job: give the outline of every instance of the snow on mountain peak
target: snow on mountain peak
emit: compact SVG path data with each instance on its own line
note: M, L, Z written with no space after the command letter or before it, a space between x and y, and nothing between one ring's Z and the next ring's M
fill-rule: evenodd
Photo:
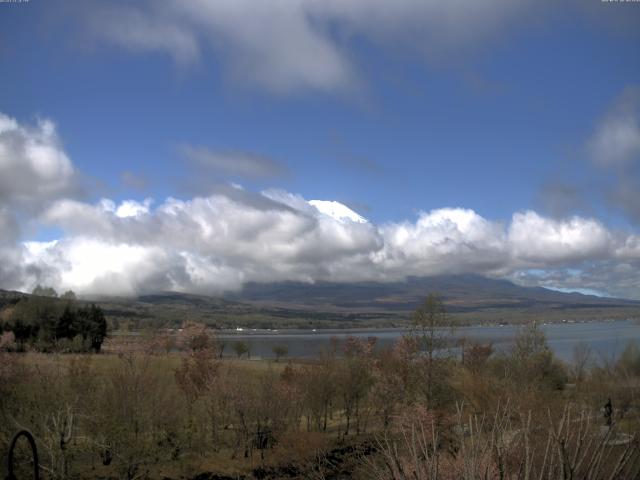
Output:
M368 223L368 220L349 208L343 204L335 201L311 200L308 203L323 214L331 217L340 222L351 221L357 223Z

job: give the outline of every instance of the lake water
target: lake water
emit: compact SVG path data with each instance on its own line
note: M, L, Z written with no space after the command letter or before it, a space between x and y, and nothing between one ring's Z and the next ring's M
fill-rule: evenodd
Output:
M333 336L338 339L340 350L347 336L353 336L362 338L377 337L378 349L390 346L407 331L399 329L328 330L255 331L247 330L219 335L220 340L226 343L225 354L233 354L231 343L240 340L248 343L253 358L274 358L273 347L277 345L284 345L288 347L288 357L301 358L316 357L321 350L329 348ZM577 323L567 323L540 325L547 338L548 345L557 357L570 363L575 346L583 342L590 347L593 360L612 359L619 355L630 342L640 343L640 323L632 320L620 320ZM507 325L503 326L483 326L461 327L456 330L455 336L483 343L492 343L496 351L505 351L509 349L518 330L517 326Z

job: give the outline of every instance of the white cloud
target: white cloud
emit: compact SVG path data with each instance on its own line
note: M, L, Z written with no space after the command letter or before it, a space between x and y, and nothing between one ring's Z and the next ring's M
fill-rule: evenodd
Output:
M640 260L640 235L629 235L620 241L614 253L615 258Z
M116 8L110 8L106 3L101 3L87 15L88 28L97 36L122 47L136 51L153 51L168 52L180 64L188 64L197 60L200 56L200 47L196 35L176 18L161 9L156 9L154 14L148 14L130 5L120 5Z
M591 136L587 141L587 150L592 162L600 168L598 174L602 182L602 187L608 203L615 208L620 210L627 218L640 225L640 155L640 86L632 85L625 88L599 121L596 128Z
M234 186L212 195L184 200L169 198L154 207L151 199L115 201L106 198L92 204L68 198L75 188L76 171L61 146L52 122L44 120L33 126L20 125L17 121L0 113L0 288L31 290L36 283L49 283L61 290L70 288L79 292L122 294L162 290L194 291L212 293L240 288L246 281L315 281L398 280L410 275L432 275L448 273L476 273L513 278L557 288L586 288L615 295L639 297L640 234L611 230L596 219L577 216L556 220L532 211L516 212L507 224L487 219L470 209L446 208L420 213L414 221L394 222L378 225L368 221L347 221L344 217L359 220L363 217L336 201L307 201L303 196L280 190L268 190L256 194ZM32 225L41 224L62 229L63 235L54 242L21 241L20 219ZM530 269L542 271L544 275L528 276Z
M610 250L614 244L612 236L606 228L597 220L584 218L576 216L562 220L551 219L543 217L532 211L514 214L508 233L509 242L514 260L528 264L552 265L557 262L563 264L596 258L603 258L610 254Z
M213 50L226 66L226 73L236 83L260 86L276 93L288 93L299 89L328 90L344 88L353 82L352 68L336 44L309 17L306 11L306 2L282 0L270 2L256 2L248 0L196 0L188 1L170 0L164 2L148 1L124 7L114 2L98 4L96 8L89 10L87 27L92 34L119 46L136 51L164 51L172 55L178 63L189 64L197 60L204 51Z
M388 269L401 277L405 275L429 275L445 273L457 273L476 271L485 273L503 267L506 261L507 253L503 228L500 224L488 221L471 210L446 208L420 214L416 222L391 223L381 227L385 242L384 249L374 257L377 266L383 270Z
M135 217L149 213L150 206L153 202L153 199L147 198L141 203L134 200L126 200L121 203L115 211L116 216L122 218Z
M354 258L380 248L381 240L374 226L363 224L339 222L309 206L302 211L262 196L264 203L234 199L219 194L185 201L170 198L151 212L146 205L142 214L124 216L120 213L123 209L142 208L142 204L128 200L119 205L104 199L94 205L68 200L61 200L53 204L42 216L43 221L62 228L69 233L67 238L36 251L31 243L29 248L32 264L56 265L65 288L81 291L94 291L96 286L106 284L85 276L82 272L101 272L105 263L112 266L119 264L111 259L121 250L126 258L137 258L140 263L125 262L117 272L107 270L111 282L123 284L132 292L164 285L170 289L200 291L238 288L245 279L262 281L281 280L312 280L337 276L349 277L346 267ZM134 279L118 283L116 273L123 277L130 270ZM154 268L144 268L146 261L152 261ZM359 278L362 272L356 272L349 278ZM210 278L206 278L207 272L217 272ZM97 258L95 266L91 269L92 258ZM153 277L152 283L144 275Z
M640 236L611 232L595 219L574 217L563 220L549 219L531 211L515 214L508 225L486 219L469 209L441 209L421 213L415 222L388 223L383 225L346 221L318 210L300 196L281 191L268 191L256 197L231 197L221 194L187 200L168 199L153 210L149 205L126 200L119 205L107 200L92 205L66 200L57 201L43 216L44 220L65 230L68 235L59 241L45 244L29 243L27 265L50 276L61 288L94 293L105 292L122 294L159 290L194 291L208 293L239 289L246 281L317 281L398 280L411 275L432 275L452 273L478 273L497 276L510 276L533 268L560 271L601 264L607 273L614 264L637 264L640 260ZM615 280L603 287L595 284L593 273L585 286L575 286L576 278L568 277L551 285L560 288L600 288L609 293L617 293ZM133 205L143 213L123 217L118 212Z
M29 219L43 209L50 201L59 197L73 194L77 189L76 175L72 164L63 149L56 133L55 125L50 120L40 119L33 125L21 124L15 119L0 112L0 285L9 288L18 288L41 274L39 267L24 262L25 249L18 243L22 232L20 219L24 218Z
M142 1L124 6L115 2L102 2L87 10L87 28L91 34L110 43L135 51L165 51L181 64L193 63L210 51L214 51L224 70L233 83L259 87L275 93L286 94L303 90L328 91L346 91L358 83L357 69L353 58L353 42L363 39L369 43L411 51L424 58L451 57L462 50L474 48L485 39L501 31L531 9L532 1L487 0L483 2L420 0L276 0L264 1L242 0L170 0L166 1Z
M15 208L39 209L48 200L64 195L69 195L76 187L76 178L73 166L63 149L58 138L55 126L50 120L42 119L33 126L20 124L14 119L0 113L0 205L10 205Z
M55 285L60 289L72 288L82 292L97 294L127 295L140 290L141 285L147 285L150 291L169 290L178 290L182 283L181 279L174 279L176 260L168 258L166 251L159 247L118 243L82 236L78 236L58 241L50 242L29 242L25 244L27 252L26 262L43 263L57 268L47 270L40 280L50 285Z
M385 0L331 0L315 1L307 2L308 9L312 15L343 26L345 30L360 33L373 42L385 45L398 45L426 56L438 56L470 47L498 32L519 15L528 10L533 3L527 0L516 2L505 0L489 0L482 2L470 2L463 0L450 0L446 2L431 0L403 0L392 2Z
M632 162L640 160L640 87L628 87L611 107L599 124L588 144L589 149L594 162L601 166L623 167Z

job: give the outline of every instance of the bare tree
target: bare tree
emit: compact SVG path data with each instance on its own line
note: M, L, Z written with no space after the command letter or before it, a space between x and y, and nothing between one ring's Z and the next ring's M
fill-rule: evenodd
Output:
M574 347L571 370L574 381L578 383L583 381L588 366L591 359L591 348L586 342L580 342Z
M344 350L345 356L338 366L337 379L342 398L344 413L346 421L345 436L350 433L352 419L356 420L356 433L360 433L361 425L361 414L364 407L364 401L373 384L372 367L373 362L372 354L377 339L371 338L365 340L350 336L346 338Z
M465 415L459 405L456 421L450 430L436 423L433 416L415 414L409 422L399 422L396 433L386 432L379 437L377 446L379 454L376 458L364 460L370 477L380 480L403 480L411 478L417 480L476 480L480 479L521 480L616 479L637 478L640 473L640 448L636 436L620 434L614 426L603 430L592 414L568 404L556 416L549 410L547 426L533 424L530 413L521 413L504 404L498 407L493 415ZM449 437L450 448L444 448L444 437Z
M280 358L288 355L289 350L287 345L274 345L272 349L273 352L276 356L276 360L277 362L281 359Z
M446 349L452 341L454 333L454 325L447 313L442 298L437 294L429 294L421 306L416 309L412 318L412 334L416 339L421 350L424 354L424 362L425 376L424 380L426 401L428 405L434 404L434 388L439 376L439 366L438 357L443 357Z
M167 377L163 371L152 366L152 357L132 354L120 357L118 364L104 373L104 389L100 401L99 409L100 417L93 434L98 445L107 450L120 477L131 480L149 475L150 468L157 463L159 458L172 458L176 447L169 440L175 433L180 422L182 408L175 389L166 389Z

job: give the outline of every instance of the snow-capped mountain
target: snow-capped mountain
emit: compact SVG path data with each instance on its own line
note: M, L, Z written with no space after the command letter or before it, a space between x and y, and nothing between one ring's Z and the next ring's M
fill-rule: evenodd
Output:
M357 223L368 223L368 220L357 213L340 202L319 200L310 200L308 203L314 207L323 214L331 217L341 222L350 221Z

